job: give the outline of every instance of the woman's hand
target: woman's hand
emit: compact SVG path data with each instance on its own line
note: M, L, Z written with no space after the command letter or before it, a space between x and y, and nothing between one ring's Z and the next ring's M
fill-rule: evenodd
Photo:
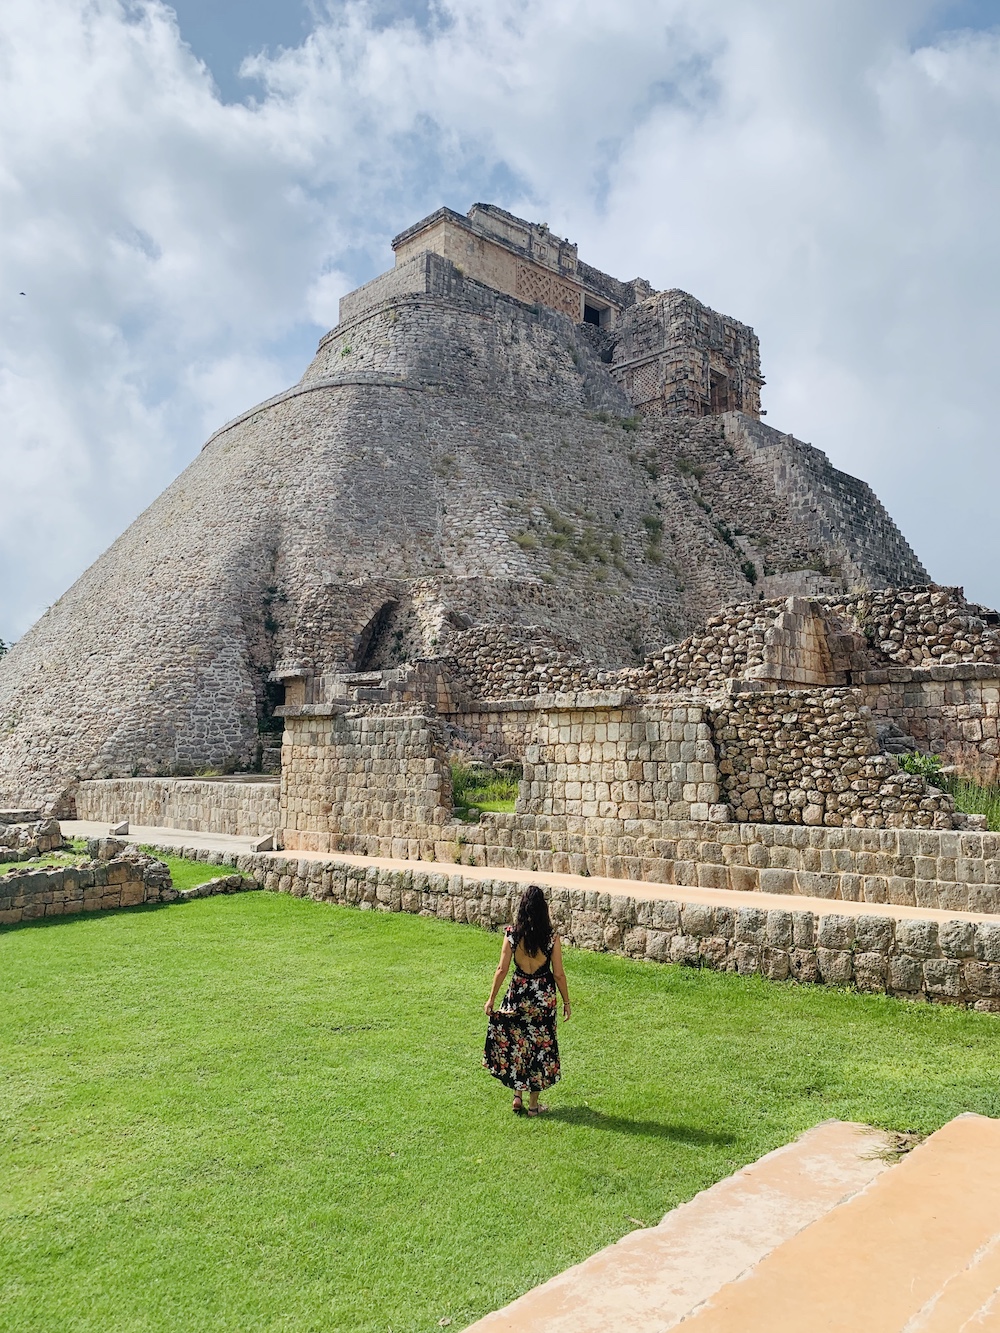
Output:
M564 1021L569 1021L571 1017L571 1012L572 1012L570 1003L568 1001L563 1004L563 1017Z
M493 1002L488 1000L484 1006L484 1011L486 1015L492 1017L493 1013Z

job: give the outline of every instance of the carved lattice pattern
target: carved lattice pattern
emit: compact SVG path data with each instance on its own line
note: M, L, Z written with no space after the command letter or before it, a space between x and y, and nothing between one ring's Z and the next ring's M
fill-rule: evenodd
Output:
M575 321L580 320L580 299L577 290L568 284L561 281L554 275L526 264L518 264L516 280L516 296L524 302L541 304L564 313Z

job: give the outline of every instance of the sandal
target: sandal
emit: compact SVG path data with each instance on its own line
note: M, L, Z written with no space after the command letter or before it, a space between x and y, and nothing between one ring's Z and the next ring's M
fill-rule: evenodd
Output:
M527 1109L527 1115L532 1118L549 1113L550 1109L549 1105L538 1104L535 1108L529 1107Z
M522 1096L519 1094L515 1094L512 1104L512 1111L516 1114L520 1114L524 1109Z

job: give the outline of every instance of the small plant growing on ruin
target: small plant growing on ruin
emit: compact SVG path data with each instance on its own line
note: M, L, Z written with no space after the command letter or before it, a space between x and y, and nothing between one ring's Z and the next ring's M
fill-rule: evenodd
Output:
M539 541L537 535L532 531L526 530L514 535L514 542L523 550L536 550L539 546Z
M346 345L342 348L340 353L341 357L346 357L352 353L352 348L350 345Z
M900 767L906 772L921 776L930 781L936 780L939 776L942 765L942 759L936 755L917 752L910 752L900 758Z
M642 418L636 414L620 419L621 428L627 433L633 433L639 430Z
M676 460L676 466L678 471L684 476L690 476L699 482L703 477L706 471L703 465L696 464L684 456L679 455Z
M951 774L936 773L933 778L933 783L953 796L957 810L966 814L981 814L986 816L987 828L992 831L1000 831L1000 787L996 784L980 784L971 779Z
M741 570L751 586L755 586L758 580L758 573L755 565L751 560L747 560L741 563Z
M716 520L714 524L715 530L721 540L732 549L737 549L735 540L728 526L722 520Z

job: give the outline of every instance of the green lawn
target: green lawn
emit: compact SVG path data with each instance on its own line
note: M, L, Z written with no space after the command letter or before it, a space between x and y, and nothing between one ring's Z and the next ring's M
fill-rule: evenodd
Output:
M532 1122L511 1116L507 1092L481 1071L482 1010L500 941L477 929L403 915L364 913L261 892L11 927L0 933L0 1045L4 1162L0 1186L0 1326L6 1331L128 1333L132 1330L320 1333L434 1330L445 1317L457 1328L625 1233L820 1120L835 1116L927 1132L964 1109L999 1115L1000 1018L566 951L576 1013L562 1033L565 1080L551 1092L552 1117Z

